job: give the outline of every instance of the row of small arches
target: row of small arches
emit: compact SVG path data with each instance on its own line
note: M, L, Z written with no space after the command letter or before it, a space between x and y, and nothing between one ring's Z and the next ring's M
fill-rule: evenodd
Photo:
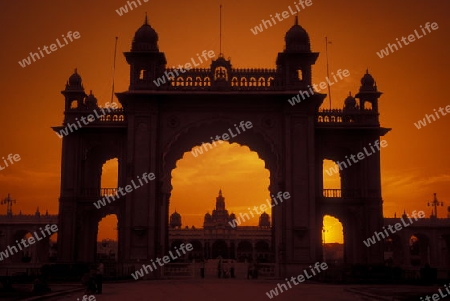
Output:
M113 121L114 122L120 122L125 120L124 115L118 115L114 114L116 115L104 115L99 118L100 121L105 122Z
M340 116L319 116L318 118L318 122L342 122L342 117Z
M274 77L264 78L266 77L261 77L257 79L254 76L249 79L245 77L241 77L239 80L238 77L233 77L231 80L231 87L268 87L273 86ZM184 86L189 87L211 87L211 78L208 76L204 77L196 77L195 80L191 77L183 78L185 77L179 77L172 79L171 86L184 87Z

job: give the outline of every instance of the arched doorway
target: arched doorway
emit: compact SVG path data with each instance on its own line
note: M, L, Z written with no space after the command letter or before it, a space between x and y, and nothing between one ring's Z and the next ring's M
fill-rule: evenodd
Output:
M172 181L173 189L170 197L169 222L169 244L176 239L202 236L203 240L203 251L202 256L206 258L213 258L212 245L215 240L222 239L226 241L228 248L227 256L231 259L236 259L236 248L240 236L256 239L262 235L268 236L270 246L272 208L270 204L270 196L268 188L270 184L270 173L265 167L265 163L258 155L247 147L239 144L220 141L210 147L203 148L204 153L197 153L202 145L195 146L189 152L185 152L180 160L176 162L176 167L172 172ZM273 258L264 250L266 259Z
M323 261L328 263L328 265L333 266L342 266L344 262L344 249L345 244L344 237L343 226L339 219L329 215L325 215L323 218L322 241L323 251Z
M96 261L109 262L117 262L118 258L118 220L117 215L111 214L101 219L98 225L97 244Z

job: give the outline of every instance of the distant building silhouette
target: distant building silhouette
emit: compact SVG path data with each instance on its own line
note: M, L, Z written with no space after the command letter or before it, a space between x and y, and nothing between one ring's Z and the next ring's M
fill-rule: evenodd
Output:
M191 257L198 260L209 259L215 259L219 257L227 259L236 259L240 262L257 260L260 262L270 262L274 261L274 255L271 249L271 239L270 218L267 213L261 214L259 221L259 226L239 226L233 227L229 224L235 217L234 213L228 214L225 204L225 200L220 189L219 194L216 198L216 205L211 214L205 213L203 228L195 229L197 228L181 227L181 217L179 213L175 212L170 216L169 241L172 248L182 243L190 243L195 247Z

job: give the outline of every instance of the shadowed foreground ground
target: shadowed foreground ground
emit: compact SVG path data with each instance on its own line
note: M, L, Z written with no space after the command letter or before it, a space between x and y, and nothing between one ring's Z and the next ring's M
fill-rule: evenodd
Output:
M95 295L97 301L107 300L109 301L138 300L173 301L181 300L186 301L238 301L242 300L255 301L270 300L266 292L275 287L278 281L251 280L233 280L229 279L217 280L211 280L171 280L149 281L140 281L128 283L104 284L103 295ZM344 291L345 287L343 286L312 284L305 284L295 286L275 297L272 300L284 301L297 300L307 301L328 300L338 301L361 300L369 300L358 297L355 293ZM79 298L81 299L84 293L80 292L64 296L50 299L51 300L70 300L75 301Z
M311 282L295 286L271 299L265 293L274 288L281 282L274 280L256 280L228 279L196 279L194 280L160 280L146 281L112 282L104 283L104 294L94 296L98 301L109 300L141 300L174 301L260 301L268 300L287 301L300 300L304 301L315 300L345 301L360 300L373 301L377 300L388 301L418 301L422 297L429 296L438 293L438 289L444 287L435 285L430 286L414 285L358 285L354 284L344 285L333 285ZM60 283L58 284L51 284L52 292L45 296L33 296L29 291L31 284L16 286L16 290L22 288L22 293L12 293L0 295L0 300L10 301L23 300L31 301L44 300L82 301L84 288L78 283ZM449 296L438 300L450 300Z
M262 301L266 300L289 301L299 300L306 301L328 300L332 301L385 300L419 300L419 296L436 293L438 286L380 285L373 286L367 285L331 285L315 283L308 283L295 286L271 299L265 293L275 287L279 281L275 280L259 280L213 279L199 280L170 280L140 281L125 283L104 283L104 294L95 296L98 301L148 300L163 301L201 301L205 300L212 301ZM46 300L67 300L77 301L77 297L81 301L83 292L69 293L64 296L51 298Z

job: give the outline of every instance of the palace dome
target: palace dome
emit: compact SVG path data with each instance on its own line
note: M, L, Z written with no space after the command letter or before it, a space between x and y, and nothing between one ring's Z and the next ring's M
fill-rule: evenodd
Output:
M309 36L305 29L298 24L298 18L296 15L295 19L295 23L288 31L285 36L286 48L287 52L310 52L310 41Z
M147 16L145 22L136 32L133 39L131 51L159 51L157 43L158 41L158 35L156 32L148 23Z

